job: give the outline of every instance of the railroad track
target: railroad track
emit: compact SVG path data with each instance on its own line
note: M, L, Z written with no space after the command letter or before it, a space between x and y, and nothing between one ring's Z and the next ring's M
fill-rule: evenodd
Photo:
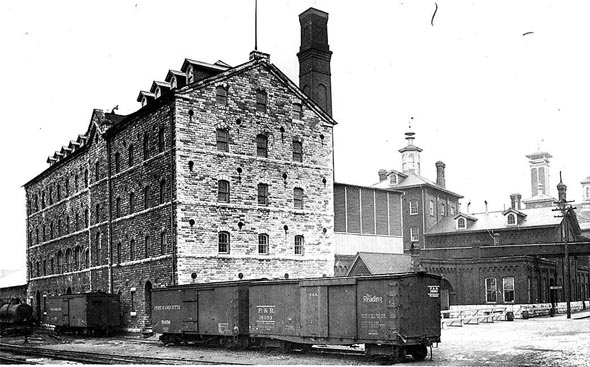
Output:
M59 350L36 347L30 347L0 343L0 350L19 355L32 356L47 358L55 360L64 360L89 364L164 364L168 365L177 364L206 365L246 365L246 363L220 362L200 359L183 359L135 356L107 354ZM18 363L23 364L23 360L21 358Z

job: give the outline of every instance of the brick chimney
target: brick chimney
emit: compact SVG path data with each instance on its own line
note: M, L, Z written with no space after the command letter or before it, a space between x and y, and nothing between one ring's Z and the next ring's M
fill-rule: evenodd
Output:
M379 182L381 182L387 179L387 170L383 169L380 169L378 172L379 178Z
M330 64L332 53L329 49L327 27L328 13L312 8L310 8L299 15L299 19L301 27L301 44L299 53L297 54L300 65L300 89L328 114L332 115L331 77Z
M444 189L446 185L445 176L445 170L446 164L441 161L437 161L435 165L436 165L437 176L436 180L436 184Z
M521 210L521 203L522 195L517 193L516 196L516 208L517 210Z

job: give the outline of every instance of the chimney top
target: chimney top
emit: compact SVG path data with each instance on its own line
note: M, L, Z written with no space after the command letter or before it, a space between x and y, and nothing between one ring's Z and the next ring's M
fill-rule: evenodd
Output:
M267 61L270 61L270 55L267 53L265 53L260 51L254 50L250 52L249 58L250 60L257 59L263 59Z
M436 184L444 189L446 185L445 172L445 167L446 167L445 163L441 161L438 161L434 164L436 165L437 173Z

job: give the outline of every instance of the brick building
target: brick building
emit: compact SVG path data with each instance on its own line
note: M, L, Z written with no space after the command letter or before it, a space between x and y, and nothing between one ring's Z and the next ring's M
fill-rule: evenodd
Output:
M458 200L464 197L447 189L446 190L445 165L442 161L436 162L437 176L435 183L422 176L420 171L421 163L420 155L422 149L414 145L415 133L410 131L406 133L407 146L399 150L402 155L402 171L390 170L379 170L379 182L372 187L377 188L395 190L403 193L402 200L403 238L404 251L409 251L412 246L418 249L425 248L424 235L429 229L441 220L448 217L452 217L459 212L460 205Z
M128 328L137 330L150 327L150 291L153 287L219 280L333 275L334 262L333 229L333 157L330 73L330 54L327 37L327 14L312 8L300 15L302 41L299 56L301 70L299 87L270 62L269 55L253 50L249 61L233 68L222 62L211 64L185 59L179 71L169 70L164 81L154 81L149 91L141 91L137 99L143 105L138 111L126 116L94 110L87 131L48 159L50 166L25 185L27 204L27 233L28 298L40 316L45 308L45 297L52 294L103 291L120 294L123 304L123 319Z
M564 259L560 257L545 258L536 253L543 246L561 246L564 236L571 242L584 242L589 240L581 236L581 230L574 210L570 209L567 216L562 217L550 207L537 207L522 209L519 199L512 194L512 205L508 210L470 214L460 213L453 217L449 217L440 221L425 234L425 248L420 253L420 264L423 269L433 274L441 274L451 282L455 291L451 296L451 304L465 305L482 304L506 304L541 303L566 300L566 289L564 285L567 275ZM590 298L590 270L587 256L577 257L573 255L570 259L571 288L572 301L580 301ZM529 245L527 253L520 256L499 256L496 250L506 246L521 246ZM565 185L561 184L557 187L563 192L559 195L565 200ZM551 286L560 288L552 291Z

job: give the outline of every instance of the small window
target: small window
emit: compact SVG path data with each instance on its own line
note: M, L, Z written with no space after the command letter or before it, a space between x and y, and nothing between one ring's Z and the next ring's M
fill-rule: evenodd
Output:
M60 201L61 199L61 188L60 184L57 184L57 201Z
M418 242L419 240L419 228L417 227L411 227L410 230L410 238L411 242Z
M227 89L222 86L217 86L216 89L216 101L217 103L225 106L227 103Z
M134 147L133 145L129 145L128 150L128 163L129 167L132 167L134 164Z
M260 157L268 157L268 139L266 135L260 134L256 136L257 152L257 156Z
M450 208L451 216L455 216L456 212L455 213L455 208L454 206L450 206Z
M261 112L265 112L266 110L267 99L267 95L265 91L260 90L256 90L256 111Z
M268 185L263 183L259 183L258 186L258 205L268 206L269 202Z
M294 251L295 255L303 255L304 251L304 236L300 235L296 235L295 238L295 242Z
M149 134L147 133L145 133L143 139L143 159L146 160L149 158Z
M514 289L515 291L514 282L514 277L507 277L503 278L503 292L504 302L507 303L513 303L515 300L515 294Z
M159 129L158 136L158 152L161 153L164 151L165 147L165 140L164 127L160 127Z
M100 162L96 162L95 165L95 181L98 181L100 177Z
M118 152L116 152L114 157L115 163L114 161L115 169L115 173L119 173L120 171L120 153Z
M120 264L121 262L122 247L121 243L117 243L116 248L116 264Z
M173 77L170 80L170 88L173 89L177 87L177 80L175 76L171 76Z
M418 207L418 200L411 200L409 201L410 209L410 215L417 215L419 214Z
M150 196L150 187L148 186L147 185L144 189L144 210L149 208Z
M302 143L298 141L293 141L293 161L302 162L303 155L302 148Z
M89 176L88 169L85 169L84 172L84 182L85 188L87 188L89 184Z
M266 234L259 234L258 237L258 253L261 254L268 254L269 252L269 236Z
M219 232L218 237L218 252L221 253L229 253L230 251L230 235L229 233L224 231L225 232Z
M130 260L131 261L135 260L135 241L132 239L130 242L129 246Z
M161 95L162 92L160 87L158 86L155 90L155 99L158 99Z
M74 180L74 190L77 192L79 188L79 176L80 175L76 174Z
M94 260L95 261L93 261L95 265L100 265L99 252L100 249L101 235L99 231L97 234L96 232L96 240L94 244L94 250L92 255Z
M120 197L117 197L116 200L116 218L122 217L121 216L121 201Z
M147 258L149 257L150 239L150 236L146 236L144 240L144 257Z
M457 221L457 228L460 229L466 229L466 219L461 217Z
M96 204L95 211L95 223L99 223L100 221L100 204Z
M216 132L216 139L217 149L218 151L229 152L229 131L226 129L217 129Z
M390 181L390 184L394 185L398 183L397 175L393 173L392 174L391 173L389 177Z
M135 196L134 192L130 192L129 195L129 214L135 213L134 212L135 200Z
M84 267L87 268L89 267L90 259L89 251L87 248L84 253ZM52 269L53 267L53 258L52 260Z
M441 216L446 216L446 205L443 203L441 203Z
M507 224L510 225L515 225L516 223L516 215L512 213L509 213L507 217Z
M52 205L53 203L53 192L52 188L49 188L49 205Z
M434 201L431 200L429 203L429 212L430 216L434 216Z
M230 186L228 181L226 180L219 180L218 183L218 201L223 202L229 202L230 198Z
M496 303L497 301L497 287L496 278L486 278L485 281L486 303Z
M78 231L80 229L79 214L77 211L75 214L75 231Z
M160 204L163 204L166 200L166 181L164 180L163 179L160 183L160 187L159 198Z
M303 209L303 192L304 192L302 188L294 188L293 196L294 198L294 208L297 209Z
M166 231L164 231L161 233L160 240L160 253L161 255L165 255L167 251L167 235Z
M302 106L303 105L297 103L293 104L293 119L302 120Z
M69 195L70 190L69 189L69 178L66 178L65 181L65 197L68 197Z
M90 210L86 209L84 211L84 221L86 229L88 226L89 228L89 211Z

